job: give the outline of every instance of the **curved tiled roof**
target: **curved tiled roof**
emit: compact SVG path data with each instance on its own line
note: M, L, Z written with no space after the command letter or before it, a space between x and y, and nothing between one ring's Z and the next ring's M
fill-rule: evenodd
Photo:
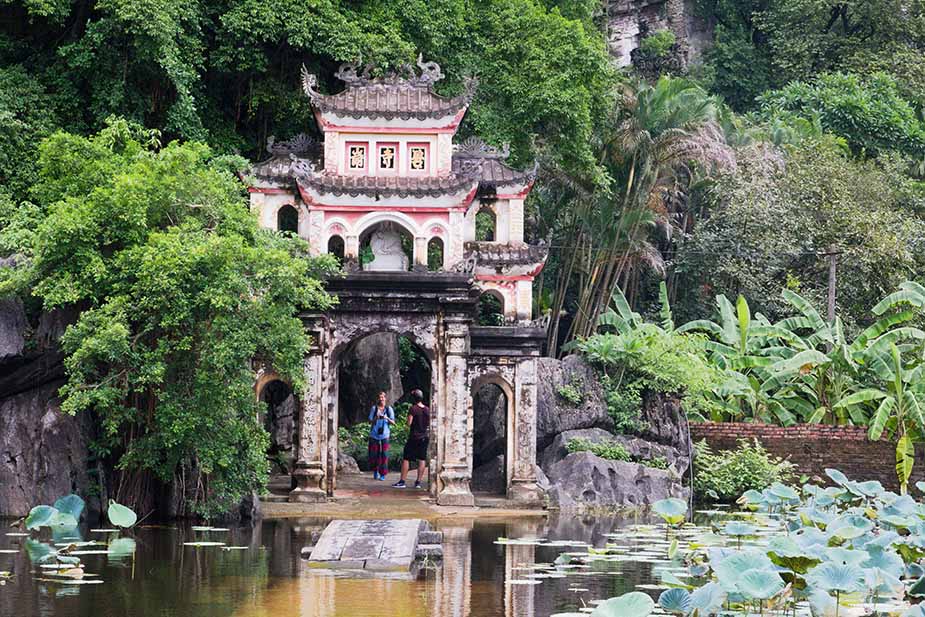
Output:
M476 81L470 79L466 80L464 94L454 97L445 97L432 92L433 84L443 78L439 66L434 62L424 63L419 56L418 65L422 71L419 76L409 67L404 67L402 73L374 79L369 77L369 66L361 75L357 73L357 64L342 64L336 76L347 84L346 90L336 94L323 94L316 90L317 77L302 66L302 79L303 89L316 108L323 112L330 112L355 118L416 119L438 118L454 115L466 108L474 97Z
M456 146L452 161L454 171L475 165L480 167L480 184L486 188L491 188L511 184L525 184L535 179L538 169L537 165L527 170L516 170L507 165L504 161L509 155L509 148L506 143L501 149L488 145L480 139L475 137L471 137Z
M355 197L361 195L376 197L387 197L396 196L404 198L409 196L424 197L434 197L456 193L474 188L478 179L476 175L461 173L455 173L445 176L423 176L419 177L351 175L315 174L308 173L296 176L297 182L304 187L311 187L320 192L339 196L345 194Z

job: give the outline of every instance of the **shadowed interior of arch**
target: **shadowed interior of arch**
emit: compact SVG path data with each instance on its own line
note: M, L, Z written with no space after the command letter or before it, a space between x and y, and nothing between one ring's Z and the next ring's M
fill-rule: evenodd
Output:
M271 466L271 474L291 474L296 452L297 432L298 402L290 385L282 380L274 379L264 384L259 393L259 400L266 405L262 418L262 423L269 436L269 444L267 452L267 456Z
M477 322L481 326L499 326L504 325L505 320L504 311L504 298L500 293L494 290L486 290L479 296Z
M422 390L425 405L432 407L432 369L430 360L424 350L409 337L391 332L378 332L368 334L351 342L336 358L337 387L338 445L341 453L353 458L361 471L371 473L372 468L368 459L369 415L380 391L386 392L388 404L395 410L397 424L391 427L389 458L390 473L399 470L403 449L408 437L407 414L412 402L411 392L415 389ZM413 483L416 474L413 470L409 476ZM398 481L398 475L394 474L392 481Z
M299 218L297 209L291 205L284 205L277 211L277 230L281 232L288 232L294 234L298 234L298 220Z
M509 400L504 390L496 383L488 382L475 385L472 392L473 402L473 464L472 491L477 492L495 494L505 494L507 486L507 429Z

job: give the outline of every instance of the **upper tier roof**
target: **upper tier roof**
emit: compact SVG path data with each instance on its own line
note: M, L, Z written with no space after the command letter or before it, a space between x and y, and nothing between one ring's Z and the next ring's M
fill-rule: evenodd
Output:
M411 66L404 66L399 73L394 73L382 78L370 78L370 66L365 67L362 73L358 74L358 64L342 64L336 74L348 87L340 93L328 95L317 92L317 77L302 66L303 89L314 105L321 112L356 118L421 120L454 116L466 108L474 97L476 81L472 79L466 79L464 94L454 97L444 97L433 92L433 84L444 77L440 68L435 62L423 62L420 56L417 63L422 72L418 75Z

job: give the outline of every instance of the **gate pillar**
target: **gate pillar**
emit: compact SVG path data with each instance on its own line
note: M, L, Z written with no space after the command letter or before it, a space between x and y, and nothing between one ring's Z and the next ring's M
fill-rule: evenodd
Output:
M312 334L312 346L303 361L304 388L300 401L297 457L292 475L297 486L289 493L289 502L314 502L327 500L327 493L325 484L327 461L326 453L327 447L327 411L323 401L324 382L323 367L323 352L324 347L323 332L315 330Z
M442 386L443 403L440 425L441 437L440 488L437 494L437 502L441 505L474 506L474 498L470 490L473 419L468 401L467 378L469 343L468 323L461 321L450 321L445 322Z

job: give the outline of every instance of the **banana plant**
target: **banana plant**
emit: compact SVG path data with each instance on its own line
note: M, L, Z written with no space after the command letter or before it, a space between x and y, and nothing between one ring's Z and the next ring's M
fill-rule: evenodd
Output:
M872 370L884 384L883 388L866 388L844 398L836 406L843 407L877 405L869 425L868 437L872 440L879 440L884 433L896 440L896 470L902 494L905 494L915 461L914 442L925 436L925 418L922 407L925 402L925 388L922 381L925 376L925 364L920 364L910 371L905 368L900 350L895 343L890 342L887 347L875 345L869 353Z

